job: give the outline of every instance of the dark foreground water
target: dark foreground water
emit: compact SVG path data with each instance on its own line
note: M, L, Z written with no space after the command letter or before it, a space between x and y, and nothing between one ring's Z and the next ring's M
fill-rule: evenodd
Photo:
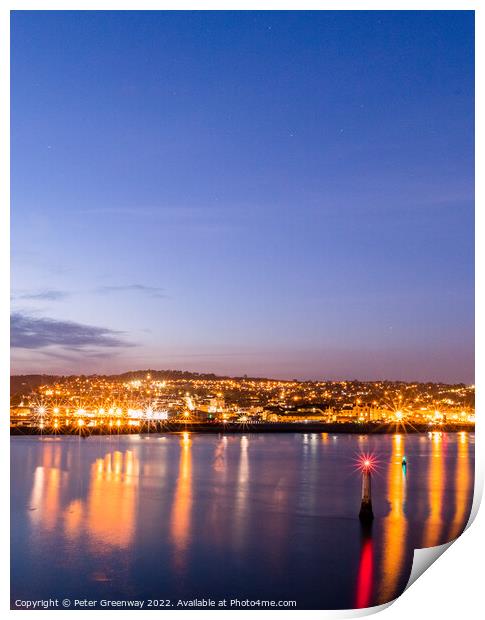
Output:
M295 600L297 608L346 608L371 606L391 600L402 592L409 576L414 548L438 545L457 537L465 526L471 506L474 482L474 437L473 433L363 436L312 434L199 435L195 434L77 438L73 437L12 437L11 523L12 531L12 607L16 599L73 599L112 600L143 599L170 600L173 607L181 599L210 598L214 599ZM363 530L358 519L361 479L355 461L361 453L373 453L379 464L372 481L375 518L371 531ZM404 472L401 463L405 454L409 466Z

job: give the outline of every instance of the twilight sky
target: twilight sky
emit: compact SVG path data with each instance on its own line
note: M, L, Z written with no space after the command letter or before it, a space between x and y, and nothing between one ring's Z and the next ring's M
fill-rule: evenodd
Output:
M292 378L440 380L474 382L474 159L473 12L19 12L12 16L12 177L12 372L101 373L151 367Z

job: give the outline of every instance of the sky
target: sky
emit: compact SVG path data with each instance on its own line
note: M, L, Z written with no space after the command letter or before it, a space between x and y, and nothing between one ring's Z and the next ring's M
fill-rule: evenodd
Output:
M12 373L113 373L136 369L175 369L289 379L378 379L474 383L474 20L472 11L133 12L14 11L11 23L11 308Z

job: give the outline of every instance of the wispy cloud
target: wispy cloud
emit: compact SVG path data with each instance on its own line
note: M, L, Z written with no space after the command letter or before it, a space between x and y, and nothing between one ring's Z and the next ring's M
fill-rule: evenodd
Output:
M148 295L149 296L159 298L166 298L167 296L162 288L143 285L141 284L129 284L125 285L116 285L97 287L96 292L103 294L115 293L124 292L134 292Z
M67 291L55 290L39 290L41 291L29 292L17 292L12 295L13 298L19 300L49 301L57 301L65 299L71 295Z
M54 346L62 347L64 350L79 351L86 353L86 347L106 348L110 349L129 346L133 346L121 338L122 332L112 330L107 328L94 326L68 321L62 321L46 317L40 318L17 312L12 314L11 321L11 344L12 348L33 349L41 349L45 347Z

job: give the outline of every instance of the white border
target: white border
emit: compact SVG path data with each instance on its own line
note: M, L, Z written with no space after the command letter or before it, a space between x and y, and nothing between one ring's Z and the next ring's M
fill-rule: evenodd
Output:
M10 375L9 330L9 203L9 14L9 10L128 10L337 10L476 10L476 127L477 145L483 135L483 125L478 110L483 108L483 63L479 60L485 56L482 43L484 32L481 5L480 1L397 1L391 0L375 2L322 1L310 0L297 3L286 1L204 1L180 2L140 0L136 3L125 0L48 1L44 2L18 1L1 7L0 40L1 59L0 82L2 91L0 99L0 190L3 194L0 233L0 372L5 382ZM421 617L431 614L447 619L465 613L465 617L476 617L478 609L483 608L481 593L483 588L481 551L485 549L485 516L482 508L473 528L463 534L458 545L453 544L445 556L429 572L425 579L419 580L412 586L411 595L406 591L385 613L384 618L407 618L410 613L418 612ZM384 605L370 610L315 611L222 611L217 613L217 618L235 614L241 619L254 614L318 617L346 618L367 615L388 606ZM2 534L4 539L0 577L0 599L3 610L16 614L20 612L9 610L9 512L5 507L0 513ZM483 341L483 329L478 322L476 328L476 349L477 421L477 438L482 436L481 416L483 401L481 390L483 375L483 359L480 345ZM8 390L4 382L0 394L4 424L0 454L2 472L9 472ZM471 520L476 516L483 490L485 455L479 448L476 452L476 479L474 503ZM479 286L479 265L485 264L485 250L481 244L476 243L476 317L485 317L484 296ZM476 178L476 238L483 241L484 219L480 198L483 194L481 176ZM164 615L174 614L182 620L190 611L165 611ZM483 158L477 148L476 169L483 170ZM196 610L201 619L213 617L212 612ZM113 615L116 611L89 611L91 618L94 614ZM60 618L69 617L69 612L58 611L55 616ZM126 611L124 617L138 612Z

